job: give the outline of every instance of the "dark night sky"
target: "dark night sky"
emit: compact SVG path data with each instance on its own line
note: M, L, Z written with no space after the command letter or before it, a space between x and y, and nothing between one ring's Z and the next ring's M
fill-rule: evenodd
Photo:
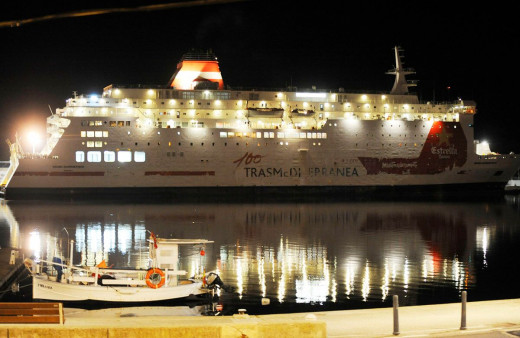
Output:
M475 130L477 137L489 141L493 150L504 153L511 151L520 152L518 97L520 31L513 8L486 6L473 4L469 7L440 2L370 2L354 5L349 2L320 1L304 4L300 1L252 1L164 10L111 14L43 21L12 28L0 28L0 113L2 117L0 160L7 160L8 146L2 142L18 130L20 134L30 125L38 123L44 128L44 119L50 114L48 104L53 108L62 107L74 91L83 94L99 93L107 84L166 84L183 53L193 47L212 48L218 57L225 84L231 86L278 88L291 84L300 88L314 86L334 90L340 87L350 90L390 91L394 78L384 73L394 65L392 46L401 45L405 50L406 66L415 68L417 74L412 79L419 80L418 93L422 100L473 99L478 105ZM0 6L0 21L23 19L84 9L137 6L145 1L54 1L52 8L45 2L19 1L15 3L3 2Z

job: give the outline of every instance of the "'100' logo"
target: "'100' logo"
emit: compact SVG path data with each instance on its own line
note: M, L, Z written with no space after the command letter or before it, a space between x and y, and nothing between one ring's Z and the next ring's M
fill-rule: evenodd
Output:
M260 163L262 158L266 156L259 155L255 155L252 153L246 152L242 157L234 161L233 162L233 163L237 163L236 167L238 168L243 162L245 165L252 164L250 163L256 164Z

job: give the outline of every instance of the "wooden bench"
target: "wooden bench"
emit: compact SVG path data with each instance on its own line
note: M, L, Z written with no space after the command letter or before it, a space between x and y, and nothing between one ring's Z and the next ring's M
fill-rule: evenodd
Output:
M62 303L37 303L39 302L31 303L6 303L0 302L0 323L49 323L64 324L63 306Z

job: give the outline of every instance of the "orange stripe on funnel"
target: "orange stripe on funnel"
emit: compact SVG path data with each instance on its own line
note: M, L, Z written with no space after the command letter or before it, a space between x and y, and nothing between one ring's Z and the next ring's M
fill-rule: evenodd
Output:
M176 89L189 90L194 89L198 82L204 80L218 83L218 89L223 89L224 85L217 61L212 61L206 60L202 61L184 60L177 65L177 70L170 82L169 86Z

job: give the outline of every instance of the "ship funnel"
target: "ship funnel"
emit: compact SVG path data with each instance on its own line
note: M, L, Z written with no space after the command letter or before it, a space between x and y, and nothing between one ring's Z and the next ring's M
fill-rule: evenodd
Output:
M184 54L177 66L176 71L171 78L167 86L177 89L185 90L202 89L223 89L224 87L223 81L216 57L211 50L203 50L193 49L187 53Z
M394 47L395 53L396 64L394 69L389 70L386 74L395 75L395 81L392 89L390 94L402 95L400 94L408 94L408 87L416 86L416 82L410 82L406 80L406 75L415 74L415 71L411 68L404 68L404 62L401 60L405 57L399 53L405 51L399 46Z

